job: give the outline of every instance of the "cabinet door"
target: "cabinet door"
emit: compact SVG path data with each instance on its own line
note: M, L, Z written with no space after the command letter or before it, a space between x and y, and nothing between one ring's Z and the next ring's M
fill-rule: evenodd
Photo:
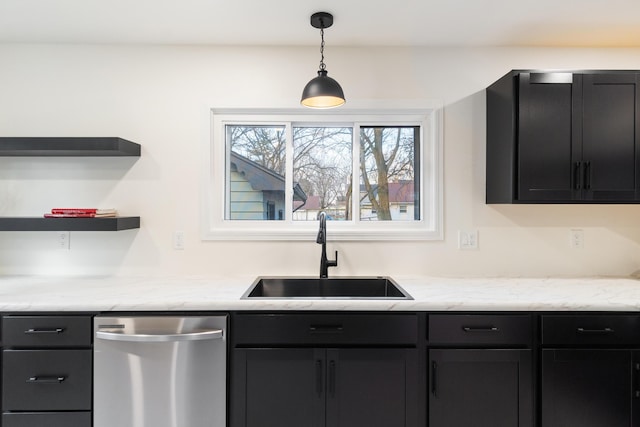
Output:
M238 427L324 427L325 385L326 366L324 356L325 350L303 349L239 349L234 352L233 367L231 425Z
M356 426L377 427L418 427L418 370L416 350L402 349L341 349L327 351L327 427L352 427Z
M579 124L571 121L580 107L580 76L575 76L570 73L521 73L519 77L518 150L517 148L518 164L517 174L518 190L516 198L520 201L569 201L580 197L579 171L577 165L581 155L576 133Z
M529 427L533 426L532 379L532 359L531 350L506 350L498 349L482 350L450 349L431 349L429 353L429 364L431 371L429 382L429 427Z
M636 148L639 144L636 129L636 123L640 123L638 115L638 74L584 74L583 80L583 152L584 196L586 200L601 201L621 201L638 199L640 154Z
M634 427L640 425L632 416L638 405L637 374L637 366L634 361L638 353L628 350L545 349L542 353L542 380L541 407L542 427L564 427L569 426L592 427Z

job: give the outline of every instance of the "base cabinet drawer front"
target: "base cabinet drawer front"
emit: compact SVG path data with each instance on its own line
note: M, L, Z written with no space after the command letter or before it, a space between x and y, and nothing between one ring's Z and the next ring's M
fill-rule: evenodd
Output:
M533 381L532 350L498 349L431 349L429 353L428 415L430 427L533 427ZM567 424L563 427L574 426L576 424Z
M3 413L1 427L91 427L92 423L92 419L91 412L41 412L37 413L28 412L24 413Z
M69 347L87 347L91 345L92 334L91 317L87 316L4 316L2 320L2 343L4 348L41 348L54 347L58 348Z
M388 345L415 345L418 338L418 317L414 314L317 314L240 314L234 317L233 322L234 333L237 338L236 345L293 345L297 344L308 345L375 345L379 344Z
M569 426L592 427L636 427L640 425L638 408L640 409L638 367L640 351L617 349L546 349L542 351L541 404L541 427L564 427Z
M532 341L532 320L530 315L472 314L468 315L458 314L438 314L428 316L428 337L430 345L493 346L530 346Z
M92 404L92 350L4 350L2 357L2 407L3 411L26 411L91 410Z
M565 346L582 346L586 345L605 346L617 346L640 345L640 316L634 315L615 315L605 314L601 315L542 315L542 344L546 346L552 345Z

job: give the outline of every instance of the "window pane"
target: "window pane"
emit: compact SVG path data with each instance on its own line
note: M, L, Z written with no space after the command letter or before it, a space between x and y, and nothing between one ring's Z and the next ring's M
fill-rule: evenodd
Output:
M294 153L293 166L294 184L293 207L293 219L301 221L308 220L316 220L319 211L324 210L331 220L348 220L352 218L351 208L352 168L352 128L342 127L293 127L293 149Z
M420 220L419 161L419 127L361 127L360 136L360 219L375 221L407 221Z
M284 220L285 200L285 171L286 135L284 126L252 126L226 125L227 152L226 169L226 188L225 219L236 220Z

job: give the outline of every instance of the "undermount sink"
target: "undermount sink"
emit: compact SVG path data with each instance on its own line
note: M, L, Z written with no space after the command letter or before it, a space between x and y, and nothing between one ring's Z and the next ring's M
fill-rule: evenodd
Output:
M258 277L241 299L295 299L400 299L409 300L413 298L389 277L332 277L328 278L306 277Z

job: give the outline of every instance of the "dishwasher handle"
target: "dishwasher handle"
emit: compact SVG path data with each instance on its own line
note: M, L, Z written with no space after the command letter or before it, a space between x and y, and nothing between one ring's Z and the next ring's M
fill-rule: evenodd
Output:
M96 338L104 340L134 342L174 342L193 341L212 340L221 339L223 336L223 329L215 329L189 333L169 334L127 334L119 332L96 331Z

